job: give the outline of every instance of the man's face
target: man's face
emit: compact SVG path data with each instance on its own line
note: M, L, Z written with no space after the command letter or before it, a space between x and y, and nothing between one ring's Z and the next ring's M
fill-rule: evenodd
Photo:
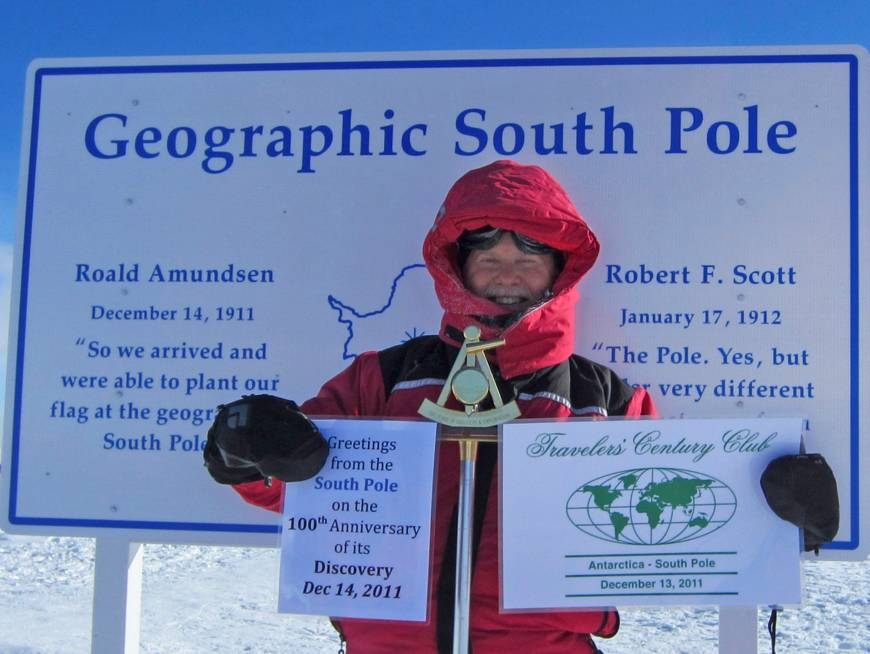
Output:
M515 311L522 311L539 301L551 287L558 271L554 254L526 254L517 247L510 232L504 232L493 247L485 250L472 250L463 267L463 279L467 288L475 294L511 308Z

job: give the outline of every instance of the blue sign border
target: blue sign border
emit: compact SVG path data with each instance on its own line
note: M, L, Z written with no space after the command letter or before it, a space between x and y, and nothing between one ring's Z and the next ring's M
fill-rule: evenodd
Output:
M850 411L850 540L830 542L825 549L852 550L859 548L859 274L858 77L858 57L850 54L787 55L559 57L405 60L322 61L274 63L85 66L73 67L40 68L35 71L25 214L21 267L22 271L18 323L18 335L14 397L12 446L8 519L10 524L91 528L122 528L126 529L264 533L279 533L280 527L268 525L99 520L22 517L16 513L23 367L33 202L36 179L36 165L42 84L44 79L53 76L292 71L339 70L480 68L693 65L814 64L847 64L849 68L850 214Z

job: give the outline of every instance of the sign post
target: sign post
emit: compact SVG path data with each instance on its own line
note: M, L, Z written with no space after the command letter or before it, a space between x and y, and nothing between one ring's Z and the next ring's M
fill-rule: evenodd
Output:
M136 654L139 650L143 549L142 544L111 536L96 538L91 647L92 654Z
M718 637L719 635L718 650L719 654L729 654L735 652L739 652L747 654L757 654L758 650L757 642L757 609L753 607L746 607L730 606L728 607L720 607L719 614Z

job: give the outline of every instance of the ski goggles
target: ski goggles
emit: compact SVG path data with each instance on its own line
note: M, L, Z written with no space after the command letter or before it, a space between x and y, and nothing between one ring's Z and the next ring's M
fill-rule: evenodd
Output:
M557 254L558 250L517 232L486 226L475 230L464 232L458 240L460 251L487 250L495 246L505 232L510 233L517 248L527 254Z

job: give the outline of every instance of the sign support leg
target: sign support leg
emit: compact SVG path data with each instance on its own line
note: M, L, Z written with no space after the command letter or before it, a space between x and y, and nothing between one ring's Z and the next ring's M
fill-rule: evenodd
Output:
M749 607L719 607L719 643L718 650L719 654L730 654L736 652L743 654L757 654L757 608L753 606Z
M141 543L134 543L122 538L100 537L96 539L91 654L134 654L139 652L143 547Z
M459 439L461 476L460 480L457 534L456 600L454 611L453 654L467 654L469 649L470 619L471 575L475 468L478 441L471 439Z

